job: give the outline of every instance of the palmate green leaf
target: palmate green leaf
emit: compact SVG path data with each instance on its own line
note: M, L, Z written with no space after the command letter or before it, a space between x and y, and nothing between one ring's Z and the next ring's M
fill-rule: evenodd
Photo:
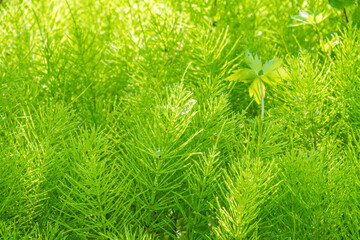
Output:
M327 18L327 15L323 15L322 13L319 14L316 10L314 14L309 13L303 10L299 10L299 15L293 16L291 16L291 18L299 22L293 24L287 25L290 27L295 27L303 25L312 24L317 24L323 21Z
M265 99L265 85L261 82L260 84L260 78L256 78L252 83L249 88L249 91L250 97L254 97L255 101L259 104L261 103L261 88L260 88L262 85L263 96Z
M251 69L244 68L233 71L233 74L224 80L231 81L240 81L246 83L251 83L249 90L250 97L254 97L255 101L259 104L261 103L260 78L261 78L262 82L261 84L263 88L263 93L265 98L265 87L264 82L270 85L276 85L281 83L281 81L289 78L288 74L282 66L283 62L281 59L275 58L271 60L267 61L262 65L261 61L256 54L255 58L247 49L245 55L245 60Z
M257 77L256 73L251 69L245 68L241 68L243 69L236 70L232 72L234 73L224 80L231 81L239 81L247 83L248 82L252 80Z
M246 50L245 55L245 60L246 62L254 72L258 75L262 68L262 65L261 60L260 60L256 54L254 58L253 55L248 51L250 50Z
M262 68L264 76L265 75L266 75L276 70L281 67L281 66L283 62L281 59L274 58L274 59L267 61L265 63Z
M351 5L355 4L355 1L353 0L329 0L329 4L333 7L338 9L342 9Z
M273 86L279 84L284 80L289 79L289 75L285 70L285 69L281 67L279 68L274 70L267 74L262 76L262 80L268 84Z
M325 20L328 16L329 15L323 15L322 13L318 14L316 13L314 14L315 18L315 23L319 23Z
M276 58L266 62L265 63L262 68L263 72L262 80L268 84L271 85L275 85L281 83L281 81L289 78L289 76L287 72L281 67L283 63L284 62L280 59L278 59Z

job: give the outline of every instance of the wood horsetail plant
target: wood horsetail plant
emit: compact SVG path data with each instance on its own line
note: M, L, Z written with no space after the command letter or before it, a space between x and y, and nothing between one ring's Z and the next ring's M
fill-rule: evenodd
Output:
M264 65L257 55L253 56L247 49L245 55L245 61L250 68L243 68L236 70L234 70L232 75L225 79L231 81L238 81L246 83L250 83L249 91L250 97L253 97L256 102L261 105L261 118L263 121L264 113L264 101L266 90L264 83L269 84L271 87L280 83L282 79L287 79L289 76L282 66L283 62L281 59L275 58L265 62Z

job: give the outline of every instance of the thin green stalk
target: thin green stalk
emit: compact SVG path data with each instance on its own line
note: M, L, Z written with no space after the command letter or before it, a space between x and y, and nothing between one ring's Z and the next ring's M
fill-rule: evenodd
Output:
M321 46L321 42L322 36L321 38L321 33L316 23L312 26L314 26L315 32L316 32L319 43Z
M264 116L264 97L262 84L262 80L260 76L259 75L260 85L261 101L261 120L263 120Z

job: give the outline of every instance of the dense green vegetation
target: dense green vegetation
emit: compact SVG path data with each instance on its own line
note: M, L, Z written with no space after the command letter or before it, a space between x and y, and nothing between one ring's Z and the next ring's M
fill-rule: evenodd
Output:
M3 0L0 9L0 239L360 239L360 53L359 34L360 13L356 2L348 1L264 0L124 0L65 1L45 0Z

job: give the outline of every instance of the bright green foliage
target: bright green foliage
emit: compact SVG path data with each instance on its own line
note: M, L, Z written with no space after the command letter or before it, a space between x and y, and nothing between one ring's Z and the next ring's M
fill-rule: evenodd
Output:
M75 0L62 1L48 0L1 0L0 8L0 239L85 239L183 239L360 239L360 94L360 51L359 8L353 3L346 7L350 24L345 24L326 1L274 0L181 1L169 0ZM263 103L266 92L266 112L261 112L257 103Z
M262 81L270 85L275 85L280 83L284 80L288 78L289 76L282 66L282 60L277 58L267 61L263 64L256 54L255 57L247 50L245 53L245 61L250 68L250 69L243 68L238 70L234 70L232 75L225 79L231 81L240 81L246 83L251 83L249 90L250 97L253 97L258 104L260 104L262 100L261 96L265 97L266 90L264 85Z
M330 39L323 40L322 38L320 41L321 51L322 51L328 54L332 54L331 53L340 42L340 38L338 34L332 34L330 38Z
M262 214L261 209L268 200L272 198L276 198L275 194L277 186L273 180L277 173L277 169L274 165L274 162L265 163L258 158L252 159L238 159L230 168L230 172L225 175L225 186L224 191L226 207L223 207L218 201L218 216L219 226L215 229L216 235L218 239L235 239L258 238L258 230L262 225L261 220Z
M356 25L358 28L360 25L360 8L358 5L353 11L351 17L351 19L355 26Z
M343 9L347 7L355 4L355 0L329 0L329 4L333 7L339 9Z

